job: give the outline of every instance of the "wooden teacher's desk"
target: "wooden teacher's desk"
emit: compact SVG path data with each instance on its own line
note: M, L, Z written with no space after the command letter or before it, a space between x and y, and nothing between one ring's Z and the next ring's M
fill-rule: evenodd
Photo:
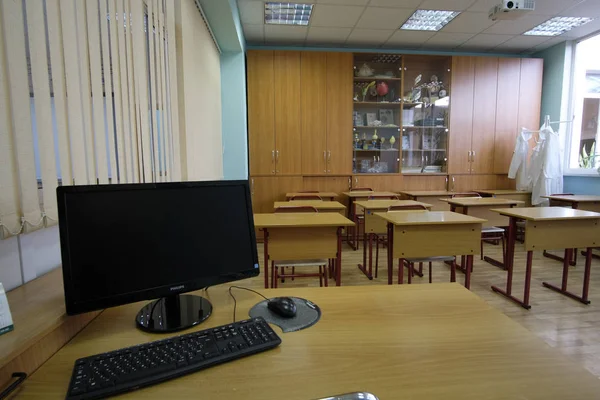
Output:
M447 211L440 212L396 212L376 213L374 214L387 222L388 248L388 284L392 284L392 272L394 259L399 259L398 283L403 283L404 260L408 259L458 255L467 255L467 263L465 269L465 287L470 288L470 275L473 262L473 255L479 254L482 224L486 222L482 219ZM408 283L411 283L411 270L408 274Z
M456 283L424 285L336 287L262 290L264 296L295 296L308 299L318 305L323 313L320 321L308 329L284 334L274 325L283 342L278 348L207 369L123 395L123 399L190 399L299 400L318 399L348 392L370 392L382 399L434 399L457 400L508 399L553 399L586 400L597 399L600 392L600 382L588 372L545 343L523 327ZM82 357L165 338L135 329L134 317L144 302L106 310L22 384L16 396L20 399L64 399L75 360ZM227 293L228 285L219 285L199 294L208 298L213 304L213 315L205 322L185 333L231 323L234 303ZM263 298L243 290L234 290L238 318L246 318L248 310Z
M372 270L372 240L374 234L386 234L387 230L387 223L382 219L375 216L375 212L387 212L388 208L394 206L422 206L430 210L432 205L411 200L362 200L355 202L356 214L364 216L363 256L363 263L357 266L369 279L373 279ZM368 268L367 265L367 243L368 245Z
M509 217L509 226L506 261L507 277L506 289L502 289L496 286L492 286L493 290L515 302L527 309L532 308L529 303L532 267L533 251L541 251L547 249L565 249L562 282L560 287L544 282L544 286L585 304L589 304L588 297L592 254L590 248L600 246L600 213L591 212L559 207L528 207L526 208L506 208L492 210L502 215ZM525 220L524 244L527 256L524 291L524 296L522 300L512 295L512 282L516 235L516 224L518 220ZM582 295L580 296L567 291L568 272L573 248L587 248Z
M262 270L265 281L265 288L269 288L268 269L270 260L282 261L308 259L335 259L336 283L338 287L341 283L341 230L345 227L354 226L353 222L338 213L285 213L275 214L254 214L254 221L255 227L263 230L264 244L264 264Z

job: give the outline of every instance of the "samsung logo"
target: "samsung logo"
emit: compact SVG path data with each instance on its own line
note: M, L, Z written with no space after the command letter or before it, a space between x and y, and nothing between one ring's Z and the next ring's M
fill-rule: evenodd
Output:
M170 291L174 291L182 289L186 288L185 287L185 285L180 285L178 286L172 287L171 286Z

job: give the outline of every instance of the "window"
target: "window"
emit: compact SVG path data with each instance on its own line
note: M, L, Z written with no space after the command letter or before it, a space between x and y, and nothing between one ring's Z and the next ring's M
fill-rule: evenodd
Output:
M578 42L575 47L573 70L573 87L571 103L575 118L572 129L568 162L569 170L584 174L595 174L600 171L600 127L599 123L600 109L600 54L597 50L600 46L600 35L595 36Z

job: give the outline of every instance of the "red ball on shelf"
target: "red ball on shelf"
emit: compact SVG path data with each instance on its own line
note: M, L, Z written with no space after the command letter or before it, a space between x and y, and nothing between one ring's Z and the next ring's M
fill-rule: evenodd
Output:
M385 82L378 82L376 86L377 94L382 97L383 96L385 96L388 92L389 89L388 86Z

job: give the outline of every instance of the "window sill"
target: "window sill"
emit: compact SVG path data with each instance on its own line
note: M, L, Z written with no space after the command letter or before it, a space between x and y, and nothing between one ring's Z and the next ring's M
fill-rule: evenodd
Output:
M599 174L597 170L581 170L571 169L573 170L565 171L563 175L569 177L585 177L596 178L600 178L600 172Z

